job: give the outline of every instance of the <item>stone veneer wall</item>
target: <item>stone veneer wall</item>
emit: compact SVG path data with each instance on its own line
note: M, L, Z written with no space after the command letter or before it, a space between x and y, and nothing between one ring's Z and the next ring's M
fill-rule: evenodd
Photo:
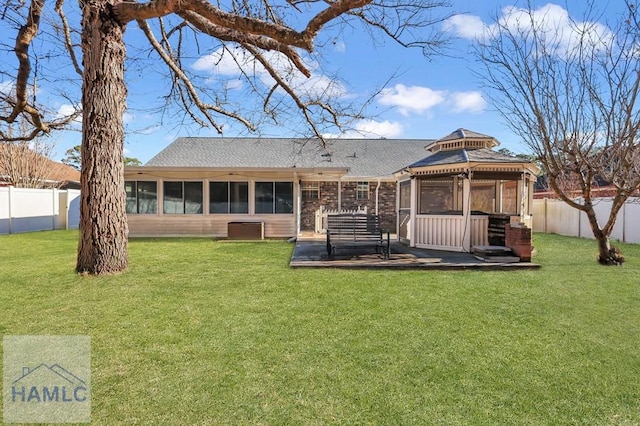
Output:
M320 182L320 199L303 199L301 211L301 230L306 231L312 231L315 227L315 211L319 209L322 204L328 209L338 209L338 198L337 194L338 182ZM396 211L396 182L381 182L379 191L378 206L378 210L381 220L382 227L392 232L396 231L397 212ZM341 207L348 210L366 206L370 214L375 212L376 199L375 198L377 182L372 180L369 185L369 198L366 200L360 200L356 199L357 182L342 182L341 186L342 188Z

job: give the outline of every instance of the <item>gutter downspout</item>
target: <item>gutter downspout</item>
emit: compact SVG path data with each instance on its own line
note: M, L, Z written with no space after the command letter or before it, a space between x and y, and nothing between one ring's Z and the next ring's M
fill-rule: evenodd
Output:
M298 173L294 171L294 180L297 184L296 217L296 236L299 236L301 231L301 207L302 201L301 186L301 182L298 177Z
M377 184L375 191L375 214L378 215L379 215L379 191L381 184L381 179L379 178L378 177Z

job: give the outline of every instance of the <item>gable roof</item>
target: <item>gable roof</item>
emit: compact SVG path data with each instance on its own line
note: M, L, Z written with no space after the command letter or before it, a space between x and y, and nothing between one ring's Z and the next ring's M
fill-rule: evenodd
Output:
M170 167L181 168L186 167L238 169L243 168L274 168L343 168L348 170L346 177L357 178L390 176L395 172L429 153L424 148L434 140L400 139L329 139L325 148L318 139L274 138L199 138L183 137L177 139L146 163L143 167Z

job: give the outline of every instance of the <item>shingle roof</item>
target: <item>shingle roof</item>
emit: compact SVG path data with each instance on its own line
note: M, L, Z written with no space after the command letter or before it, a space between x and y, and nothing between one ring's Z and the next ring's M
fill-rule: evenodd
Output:
M520 158L512 157L490 149L484 148L480 149L463 149L448 151L441 151L426 157L410 165L411 168L451 164L455 164L471 162L504 163L521 163L527 161Z
M448 135L437 140L436 142L442 142L446 141L463 139L467 138L474 139L495 139L491 136L490 136L469 130L460 128L453 132Z
M47 180L59 182L80 182L80 171L62 163L56 162L29 149L24 151L24 147L8 145L0 145L0 156L7 155L10 159L12 155L17 159L28 162L32 164L40 164L36 166L42 173L42 177ZM5 170L4 165L0 161L0 176L10 174Z
M144 165L158 167L267 168L347 168L349 177L376 177L389 176L426 155L425 146L431 144L434 140L398 139L333 139L328 141L325 149L317 139L266 138L178 138Z

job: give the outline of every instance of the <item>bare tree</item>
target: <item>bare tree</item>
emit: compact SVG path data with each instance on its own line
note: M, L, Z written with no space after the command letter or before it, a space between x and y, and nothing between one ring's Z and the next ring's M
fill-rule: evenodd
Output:
M310 54L344 29L358 27L388 37L404 46L422 48L426 55L435 52L442 43L442 34L434 25L447 17L441 15L447 5L447 0L271 0L155 0L144 2L109 0L83 0L79 2L81 16L68 10L64 0L56 0L53 16L46 15L52 23L51 31L38 30L46 13L45 0L5 0L2 18L16 31L15 46L6 48L16 53L15 96L0 99L12 107L11 113L0 120L10 122L20 115L28 117L36 133L46 133L60 125L60 119L49 118L35 99L26 96L29 85L34 86L47 70L41 63L52 54L34 51L36 37L51 36L60 52L67 51L68 68L82 78L81 215L77 271L96 274L123 271L127 266L127 229L123 175L123 117L126 107L125 63L146 73L150 71L140 63L147 57L157 58L168 68L169 90L166 100L181 103L186 118L221 132L227 123L240 123L247 131L257 131L263 119L282 124L295 110L312 134L321 139L326 128L339 127L362 113L357 106L343 103L339 96L340 84L338 80L322 85L314 85ZM209 68L228 60L235 63L242 71L245 86L257 99L252 110L237 101L223 83L224 74L216 74L217 84L209 91L204 76L183 65L187 49L191 55L207 56ZM135 43L128 47L136 55L128 58L124 38L125 28L134 21L148 43L145 47ZM11 68L4 72L0 67L0 75L13 75Z
M34 139L31 143L27 142L0 143L0 179L12 186L20 188L52 188L59 187L63 182L53 179L49 176L51 160L48 157L51 150L51 145L44 143L38 139Z
M41 137L32 137L32 130L30 124L23 118L11 124L5 124L0 133L0 181L7 183L12 186L20 188L46 188L59 187L63 182L51 178L50 174L52 162L49 158L55 145Z
M636 8L627 2L627 14L612 28L594 22L595 8L591 3L583 22L572 21L564 31L553 26L553 20L541 9L534 12L529 2L527 9L512 9L508 15L497 21L480 39L475 52L480 64L479 74L489 91L488 95L508 125L528 146L543 165L549 185L565 203L585 213L598 245L600 264L620 264L625 260L610 243L610 237L619 211L629 196L640 188L640 148L638 136L640 125L640 57L638 53L640 34ZM615 187L611 209L605 221L599 221L594 207L598 180L604 180Z

